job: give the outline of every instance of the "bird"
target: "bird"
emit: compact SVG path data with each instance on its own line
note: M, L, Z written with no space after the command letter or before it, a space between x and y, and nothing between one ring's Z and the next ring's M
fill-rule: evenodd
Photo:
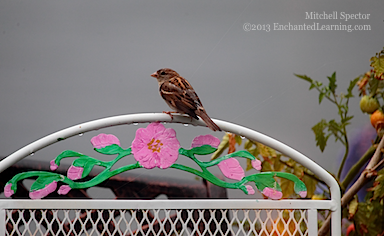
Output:
M211 130L216 131L222 131L211 119L208 115L199 98L195 91L191 85L186 79L182 77L175 71L171 69L167 68L163 68L156 71L151 76L156 78L158 82L160 95L165 101L169 107L177 112L177 113L186 114L193 118L198 120L199 116ZM176 113L174 112L163 112L172 116L171 113Z

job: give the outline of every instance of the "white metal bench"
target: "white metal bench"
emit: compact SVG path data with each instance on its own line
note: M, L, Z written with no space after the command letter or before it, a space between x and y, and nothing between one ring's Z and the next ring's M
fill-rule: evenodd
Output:
M51 235L54 231L59 235L305 235L312 236L317 235L318 227L318 210L330 210L332 215L331 222L331 234L336 236L341 235L341 219L340 190L337 182L330 174L314 162L302 154L286 145L272 138L258 132L242 126L220 120L214 119L215 123L224 131L230 132L264 144L288 156L311 171L328 185L331 195L331 200L321 200L299 199L287 200L253 199L255 200L242 199L198 200L194 199L186 200L24 200L9 199L0 200L0 235ZM192 120L188 117L174 115L172 120L169 115L160 113L144 113L118 116L96 120L73 126L42 138L24 147L0 161L0 173L21 159L47 146L66 138L107 127L130 124L160 122L190 124L198 126L206 126L201 120ZM79 233L74 228L83 228ZM100 229L100 223L105 226Z

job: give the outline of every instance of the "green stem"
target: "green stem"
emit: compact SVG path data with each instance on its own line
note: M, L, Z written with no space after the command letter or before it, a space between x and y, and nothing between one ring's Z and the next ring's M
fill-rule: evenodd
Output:
M66 177L62 175L57 173L48 172L40 171L29 171L27 172L23 172L15 175L12 179L7 182L9 183L13 183L15 184L21 180L28 178L34 177L49 176L58 176L64 179Z
M340 181L340 177L346 161L349 151L349 143L346 135L344 135L345 143L345 153L340 166L338 172L337 177Z
M127 148L129 149L122 151L124 152L119 153L117 157L114 159L108 162L107 161L109 168L109 169L117 162L124 157L130 155L131 153L131 148Z
M138 168L142 168L142 167L139 162L136 162L136 163L124 166L119 168L112 171L110 171L110 167L104 170L96 176L90 180L85 182L75 182L67 177L61 182L63 182L67 184L73 189L79 189L92 187L96 185L101 183L111 177L119 174L126 171Z
M373 145L367 150L359 160L359 161L352 166L350 170L346 175L342 182L340 184L342 190L345 190L354 178L356 177L360 170L367 162L373 155L376 149L377 145Z
M340 138L340 141L344 144L345 148L345 153L338 171L337 178L339 181L340 179L341 173L344 167L349 151L349 143L347 135L347 133L345 125L343 125L343 129L340 131L338 132L342 133L344 139L344 143ZM336 105L337 105L341 121L343 121L346 119L347 115L347 111L343 112L341 108L341 106L336 97L336 93L332 93ZM347 99L346 106L348 106L348 103L349 99Z
M246 182L248 182L249 181L245 178L244 177L241 181L234 183L229 183L222 180L221 180L207 170L206 168L202 167L202 172L199 171L190 167L179 164L174 164L169 167L171 168L178 169L184 171L186 171L193 174L205 179L206 180L218 186L225 188L237 189Z
M336 102L329 97L330 96L325 95L326 98L331 102L335 104L337 104L337 102ZM315 87L318 91L320 93L325 93L322 91L321 90L316 84Z

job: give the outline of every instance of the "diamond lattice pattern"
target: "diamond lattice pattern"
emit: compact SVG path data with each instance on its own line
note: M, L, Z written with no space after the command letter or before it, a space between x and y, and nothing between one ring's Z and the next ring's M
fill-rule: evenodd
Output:
M273 210L213 209L195 209L169 210L165 209L127 210L72 210L8 209L6 212L6 236L32 235L36 236L41 235L47 236L52 235L67 235L75 236L80 235L95 236L99 235L108 236L148 235L152 236L157 235L201 235L214 236L219 235L228 236L237 235L241 236L246 235L271 236L301 236L308 235L307 227L308 223L307 210Z

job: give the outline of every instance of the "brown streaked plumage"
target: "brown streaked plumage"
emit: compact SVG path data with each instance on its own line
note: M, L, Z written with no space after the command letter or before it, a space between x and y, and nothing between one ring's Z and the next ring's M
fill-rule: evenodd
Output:
M210 118L207 114L198 96L193 88L187 80L179 75L176 71L168 68L163 68L152 74L151 76L156 78L158 82L159 86L160 94L170 108L181 114L187 114L195 119L199 119L198 116L202 118L202 119L211 130L216 131L222 131ZM165 112L169 114L172 112Z

